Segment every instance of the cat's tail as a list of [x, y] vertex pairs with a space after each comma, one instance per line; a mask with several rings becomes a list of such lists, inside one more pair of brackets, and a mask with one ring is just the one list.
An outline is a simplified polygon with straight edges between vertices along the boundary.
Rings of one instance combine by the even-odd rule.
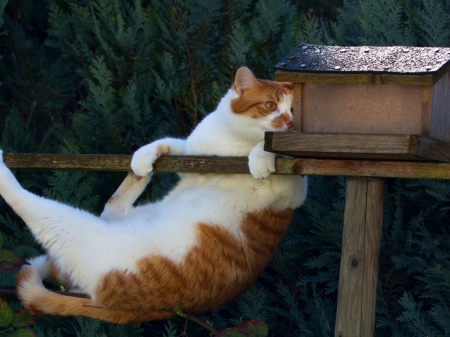
[[32, 259], [28, 261], [29, 265], [24, 265], [15, 277], [17, 294], [26, 309], [34, 314], [71, 315], [74, 310], [77, 306], [92, 305], [92, 300], [88, 298], [77, 298], [61, 295], [48, 290], [44, 286], [42, 282], [44, 279], [50, 277], [55, 278], [55, 267], [51, 259], [44, 255]]
[[52, 272], [46, 256], [42, 256], [29, 261], [30, 265], [24, 265], [15, 277], [17, 294], [26, 309], [36, 315], [73, 316], [83, 316], [115, 323], [128, 323], [142, 321], [142, 313], [136, 312], [132, 310], [123, 310], [107, 309], [99, 307], [92, 299], [79, 297], [67, 296], [53, 292], [45, 288], [42, 282], [45, 278], [51, 276]]

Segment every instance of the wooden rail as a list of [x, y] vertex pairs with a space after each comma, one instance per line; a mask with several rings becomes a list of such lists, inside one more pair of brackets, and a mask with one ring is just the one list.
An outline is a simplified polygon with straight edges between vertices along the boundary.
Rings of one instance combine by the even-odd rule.
[[[450, 179], [450, 163], [395, 161], [327, 159], [301, 158], [277, 158], [276, 163], [277, 174], [286, 175], [294, 174], [299, 175], [348, 176], [359, 176], [389, 178], [429, 179]], [[129, 171], [131, 155], [74, 155], [52, 154], [4, 154], [5, 164], [12, 169], [78, 170], [109, 171]], [[214, 157], [192, 156], [165, 156], [159, 158], [154, 166], [154, 172], [177, 172], [235, 174], [249, 174], [247, 157]]]

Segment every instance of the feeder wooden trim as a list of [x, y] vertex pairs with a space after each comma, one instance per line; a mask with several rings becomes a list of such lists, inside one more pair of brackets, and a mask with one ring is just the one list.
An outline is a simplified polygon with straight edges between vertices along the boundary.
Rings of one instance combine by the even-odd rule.
[[448, 73], [439, 79], [439, 81], [434, 84], [430, 90], [429, 105], [430, 105], [429, 112], [429, 137], [448, 142], [450, 142], [450, 114], [449, 110], [450, 104], [450, 73]]
[[265, 141], [265, 151], [299, 157], [332, 158], [349, 158], [372, 159], [402, 160], [435, 161], [450, 162], [450, 144], [426, 137], [415, 135], [385, 135], [351, 134], [309, 134], [298, 132], [280, 133], [282, 132], [266, 132]]
[[430, 135], [431, 113], [432, 106], [431, 103], [431, 99], [432, 95], [433, 87], [429, 85], [422, 86], [422, 130], [421, 135], [429, 137]]
[[293, 95], [294, 99], [292, 104], [293, 112], [293, 124], [294, 122], [293, 129], [295, 131], [302, 131], [302, 101], [303, 103], [302, 97], [303, 83], [293, 83]]
[[291, 71], [277, 70], [275, 73], [276, 80], [282, 82], [324, 83], [347, 84], [373, 84], [396, 85], [427, 85], [431, 86], [445, 73], [433, 74], [410, 75], [402, 74], [379, 74], [357, 73], [323, 73], [295, 72]]

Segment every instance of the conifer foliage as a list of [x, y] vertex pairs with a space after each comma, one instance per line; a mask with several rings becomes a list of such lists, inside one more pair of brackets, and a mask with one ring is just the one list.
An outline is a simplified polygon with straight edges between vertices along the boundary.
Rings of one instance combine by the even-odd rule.
[[[213, 109], [229, 86], [236, 68], [246, 64], [260, 77], [273, 78], [275, 63], [301, 42], [321, 44], [356, 45], [397, 45], [450, 46], [448, 0], [344, 0], [335, 22], [296, 11], [296, 7], [286, 0], [229, 0], [225, 1], [181, 0], [0, 0], [0, 147], [8, 152], [109, 153], [131, 153], [140, 146], [163, 136], [187, 136], [200, 120]], [[311, 177], [308, 202], [295, 215], [294, 222], [272, 261], [256, 283], [237, 300], [200, 317], [219, 331], [242, 326], [241, 321], [265, 321], [269, 336], [332, 336], [334, 331], [346, 178]], [[378, 288], [376, 336], [450, 336], [450, 183], [435, 181], [389, 180], [386, 188], [383, 232]], [[19, 310], [20, 304], [14, 296], [4, 295], [0, 301], [0, 335], [71, 336], [178, 336], [184, 328], [184, 319], [119, 326], [83, 318], [27, 317]], [[25, 187], [35, 192], [97, 213], [123, 178], [123, 174], [61, 171], [16, 171], [18, 178]], [[0, 199], [1, 250], [11, 252], [25, 259], [42, 253], [21, 221]], [[176, 179], [167, 173], [155, 177], [142, 199], [155, 200], [168, 191]], [[12, 289], [14, 270], [0, 273], [0, 288]], [[210, 334], [199, 325], [188, 323], [188, 336], [204, 336]], [[58, 290], [59, 284], [47, 283], [48, 287]]]

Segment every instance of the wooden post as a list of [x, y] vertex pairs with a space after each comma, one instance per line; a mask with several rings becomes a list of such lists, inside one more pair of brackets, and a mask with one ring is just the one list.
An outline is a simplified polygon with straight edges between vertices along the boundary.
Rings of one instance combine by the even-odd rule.
[[353, 177], [348, 180], [347, 185], [342, 248], [335, 335], [337, 337], [372, 337], [374, 333], [375, 317], [376, 291], [378, 272], [378, 262], [382, 228], [383, 210], [384, 180], [377, 178]]

